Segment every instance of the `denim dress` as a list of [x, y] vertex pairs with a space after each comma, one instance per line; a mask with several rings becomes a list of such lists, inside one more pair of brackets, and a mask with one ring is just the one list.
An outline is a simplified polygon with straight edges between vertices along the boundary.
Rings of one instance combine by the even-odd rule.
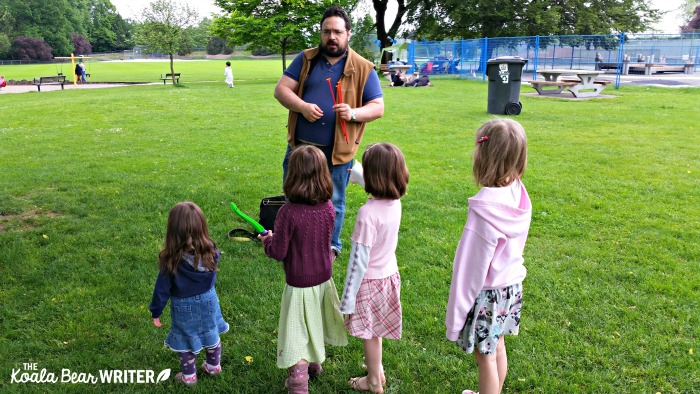
[[229, 331], [229, 325], [223, 318], [217, 294], [214, 286], [216, 279], [216, 271], [209, 271], [199, 262], [195, 269], [194, 256], [185, 254], [180, 264], [177, 274], [173, 276], [160, 274], [156, 284], [153, 300], [150, 308], [155, 317], [159, 316], [169, 297], [170, 301], [171, 328], [164, 342], [165, 346], [176, 352], [191, 352], [197, 354], [203, 349], [214, 348], [220, 343], [219, 335]]
[[216, 290], [213, 286], [209, 291], [192, 297], [182, 298], [171, 297], [170, 307], [172, 324], [171, 329], [165, 341], [165, 346], [176, 352], [192, 352], [197, 354], [204, 348], [214, 348], [220, 343], [219, 335], [225, 333], [229, 330], [229, 324], [223, 319]]

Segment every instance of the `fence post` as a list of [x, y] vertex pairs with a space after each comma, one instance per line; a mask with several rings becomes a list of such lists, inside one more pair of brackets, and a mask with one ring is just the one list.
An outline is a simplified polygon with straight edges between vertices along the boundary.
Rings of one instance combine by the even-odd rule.
[[617, 60], [616, 81], [615, 85], [615, 89], [619, 89], [622, 70], [622, 67], [624, 67], [624, 40], [625, 34], [622, 32], [620, 32], [619, 37], [618, 53]]
[[483, 40], [481, 60], [480, 68], [482, 73], [482, 80], [486, 82], [487, 66], [487, 60], [489, 59], [486, 59], [488, 51], [488, 37], [485, 37]]
[[535, 48], [533, 70], [532, 80], [536, 80], [538, 65], [539, 52], [540, 42], [540, 37], [538, 34], [535, 38]]

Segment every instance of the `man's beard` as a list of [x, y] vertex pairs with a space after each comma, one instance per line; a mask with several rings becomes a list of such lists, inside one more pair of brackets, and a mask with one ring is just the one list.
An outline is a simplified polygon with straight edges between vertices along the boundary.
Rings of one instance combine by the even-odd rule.
[[335, 58], [343, 56], [347, 51], [347, 46], [343, 46], [339, 43], [336, 44], [337, 48], [336, 50], [332, 50], [326, 46], [321, 43], [320, 43], [319, 47], [322, 53], [327, 56], [333, 58]]

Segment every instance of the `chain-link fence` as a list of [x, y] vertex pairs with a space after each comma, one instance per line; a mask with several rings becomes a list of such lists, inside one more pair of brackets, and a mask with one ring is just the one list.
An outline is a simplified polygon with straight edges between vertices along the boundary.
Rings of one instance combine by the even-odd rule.
[[682, 73], [691, 74], [700, 71], [700, 33], [687, 33], [682, 35], [644, 34], [542, 36], [532, 36], [431, 42], [423, 41], [411, 42], [408, 46], [408, 64], [413, 67], [407, 72], [416, 72], [429, 75], [447, 75], [471, 78], [485, 79], [486, 63], [489, 59], [504, 56], [518, 56], [528, 60], [523, 71], [532, 74], [529, 78], [536, 79], [537, 70], [554, 69], [583, 69], [598, 70], [617, 75], [617, 86], [619, 86], [619, 75], [632, 74]]

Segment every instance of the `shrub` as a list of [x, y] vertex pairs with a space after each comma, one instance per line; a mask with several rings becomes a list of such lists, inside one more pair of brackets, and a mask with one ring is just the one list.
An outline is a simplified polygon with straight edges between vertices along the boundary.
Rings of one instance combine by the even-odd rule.
[[32, 37], [19, 36], [14, 39], [10, 52], [12, 57], [17, 60], [48, 60], [52, 59], [52, 47], [45, 43], [44, 40]]
[[268, 48], [263, 46], [261, 46], [254, 48], [250, 53], [254, 56], [267, 56], [275, 54], [276, 52]]
[[92, 50], [92, 46], [89, 41], [82, 36], [76, 33], [71, 33], [72, 36], [72, 40], [74, 48], [74, 55], [87, 55], [91, 54]]
[[229, 54], [233, 53], [233, 49], [226, 45], [226, 41], [221, 38], [213, 36], [215, 37], [211, 37], [207, 45], [207, 54], [211, 55], [224, 54]]

